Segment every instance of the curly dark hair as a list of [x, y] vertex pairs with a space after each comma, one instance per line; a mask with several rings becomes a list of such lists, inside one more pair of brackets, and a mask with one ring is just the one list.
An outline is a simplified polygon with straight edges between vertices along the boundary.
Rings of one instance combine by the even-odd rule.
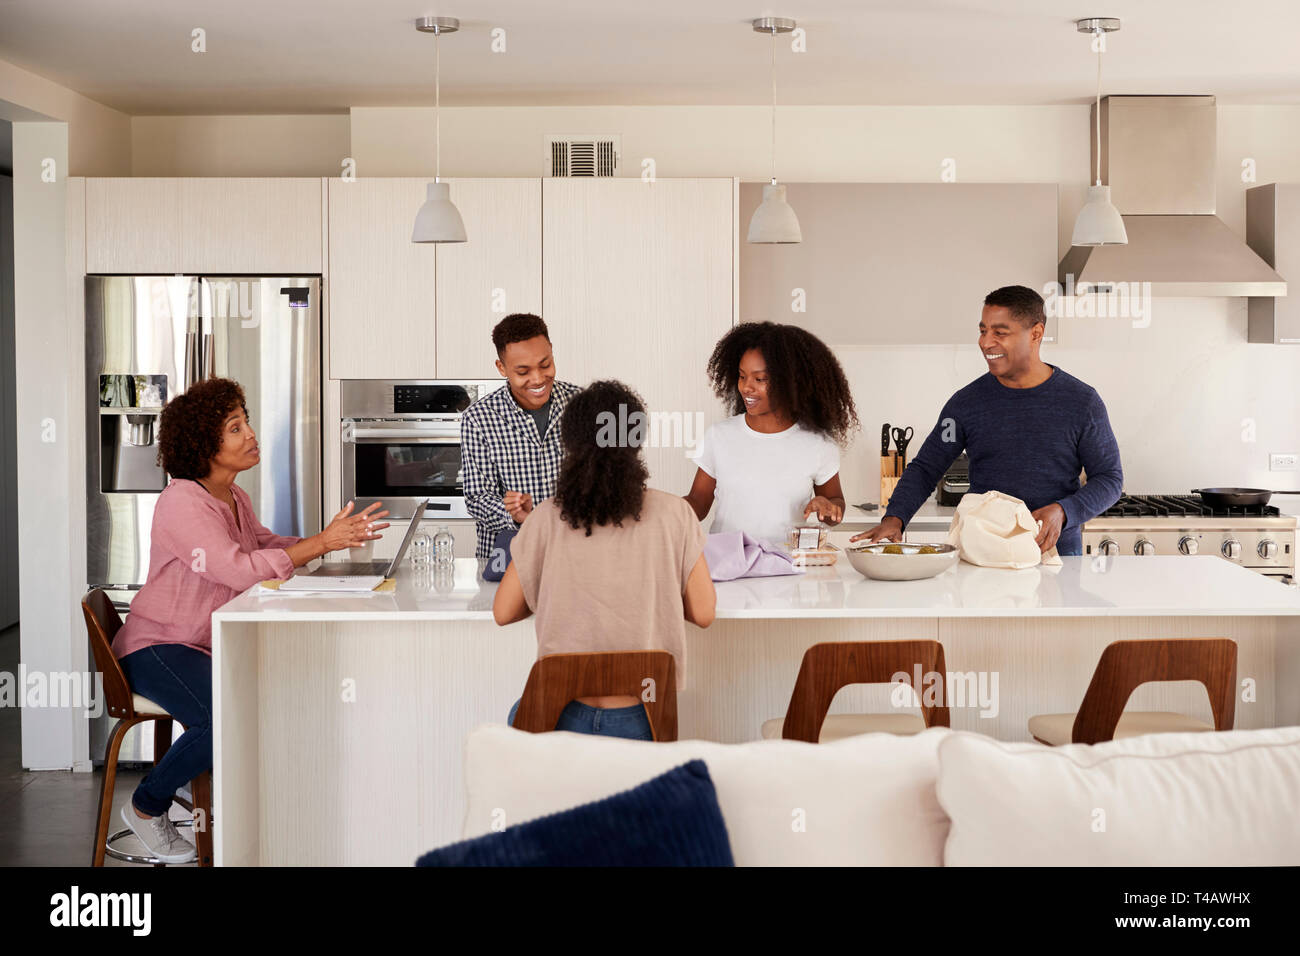
[[172, 478], [200, 480], [209, 474], [212, 460], [219, 452], [222, 441], [222, 427], [225, 420], [234, 410], [241, 409], [247, 414], [245, 394], [241, 386], [233, 380], [222, 378], [210, 378], [198, 382], [166, 404], [161, 414], [158, 442], [159, 446], [158, 461]]
[[585, 528], [586, 536], [591, 536], [593, 527], [611, 524], [621, 528], [623, 519], [639, 520], [649, 474], [640, 452], [649, 426], [644, 402], [633, 390], [618, 381], [602, 380], [592, 383], [569, 399], [560, 422], [563, 454], [554, 497], [562, 518], [574, 529]]
[[492, 339], [499, 358], [503, 353], [508, 344], [527, 340], [541, 335], [550, 341], [547, 326], [541, 317], [530, 313], [514, 313], [503, 318], [492, 330]]
[[733, 415], [746, 411], [738, 387], [740, 360], [747, 351], [756, 348], [763, 356], [767, 367], [769, 400], [773, 407], [788, 415], [793, 421], [844, 446], [860, 424], [846, 376], [831, 350], [818, 338], [800, 327], [764, 321], [741, 323], [729, 331], [717, 344], [708, 362], [707, 373], [715, 393]]

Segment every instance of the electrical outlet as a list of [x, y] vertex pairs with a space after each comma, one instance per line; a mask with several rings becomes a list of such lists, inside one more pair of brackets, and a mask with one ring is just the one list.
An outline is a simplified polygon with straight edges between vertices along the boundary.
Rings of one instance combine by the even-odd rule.
[[1300, 456], [1295, 453], [1287, 453], [1283, 454], [1270, 454], [1270, 471], [1296, 471], [1300, 466]]

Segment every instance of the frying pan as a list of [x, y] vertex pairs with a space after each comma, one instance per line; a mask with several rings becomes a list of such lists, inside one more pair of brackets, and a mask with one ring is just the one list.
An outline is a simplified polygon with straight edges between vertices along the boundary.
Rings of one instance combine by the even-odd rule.
[[1204, 488], [1202, 489], [1192, 489], [1192, 493], [1198, 493], [1209, 506], [1216, 507], [1259, 506], [1266, 505], [1274, 494], [1300, 495], [1300, 491], [1274, 491], [1250, 488]]

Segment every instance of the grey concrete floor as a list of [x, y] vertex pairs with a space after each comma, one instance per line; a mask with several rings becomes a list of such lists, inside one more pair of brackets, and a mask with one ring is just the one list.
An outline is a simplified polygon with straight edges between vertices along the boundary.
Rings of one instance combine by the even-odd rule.
[[[26, 772], [21, 765], [20, 707], [0, 707], [0, 822], [0, 866], [90, 866], [103, 770], [87, 773], [65, 771]], [[126, 804], [144, 772], [123, 769], [117, 774], [111, 830], [121, 829], [120, 808]], [[0, 670], [16, 675], [19, 661], [19, 626], [0, 631]], [[143, 848], [134, 837], [127, 837], [114, 845], [129, 853], [143, 853]], [[184, 819], [187, 815], [179, 805], [173, 807], [173, 818]], [[106, 866], [137, 866], [108, 858]]]

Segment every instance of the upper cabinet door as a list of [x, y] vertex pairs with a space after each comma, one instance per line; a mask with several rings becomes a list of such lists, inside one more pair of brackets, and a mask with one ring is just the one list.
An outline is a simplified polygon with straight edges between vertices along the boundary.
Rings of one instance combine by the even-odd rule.
[[87, 273], [150, 274], [320, 274], [322, 270], [322, 181], [317, 178], [87, 178], [86, 183]]
[[181, 228], [183, 258], [178, 270], [188, 274], [234, 273], [251, 274], [322, 274], [322, 181], [318, 178], [188, 178], [179, 180], [181, 200]]
[[519, 312], [539, 313], [542, 308], [542, 180], [534, 179], [449, 179], [451, 197], [465, 223], [468, 242], [439, 244], [436, 256], [437, 374], [440, 378], [496, 378], [495, 355], [490, 338], [491, 328], [507, 314]]
[[686, 455], [699, 441], [702, 426], [726, 416], [706, 380], [706, 364], [716, 343], [733, 323], [734, 182], [730, 179], [692, 179], [645, 181], [638, 179], [553, 179], [543, 180], [543, 229], [544, 317], [551, 331], [558, 378], [582, 385], [596, 379], [619, 378], [643, 397], [651, 414], [646, 451], [651, 486], [682, 495], [688, 490], [697, 466]]
[[410, 241], [416, 214], [425, 199], [427, 180], [422, 178], [365, 178], [352, 181], [328, 180], [329, 280], [326, 287], [330, 314], [329, 378], [435, 378], [435, 251], [437, 244]]
[[170, 178], [87, 178], [85, 182], [86, 196], [86, 273], [91, 274], [168, 274], [182, 271], [181, 180]]
[[[740, 321], [767, 320], [800, 324], [831, 345], [975, 344], [984, 296], [994, 288], [1021, 284], [1041, 292], [1057, 278], [1057, 185], [1051, 184], [867, 183], [789, 183], [786, 197], [800, 220], [803, 242], [789, 245], [740, 244]], [[761, 199], [762, 183], [741, 184], [739, 216], [742, 234]], [[1055, 340], [1056, 319], [1049, 316], [1045, 337]]]

